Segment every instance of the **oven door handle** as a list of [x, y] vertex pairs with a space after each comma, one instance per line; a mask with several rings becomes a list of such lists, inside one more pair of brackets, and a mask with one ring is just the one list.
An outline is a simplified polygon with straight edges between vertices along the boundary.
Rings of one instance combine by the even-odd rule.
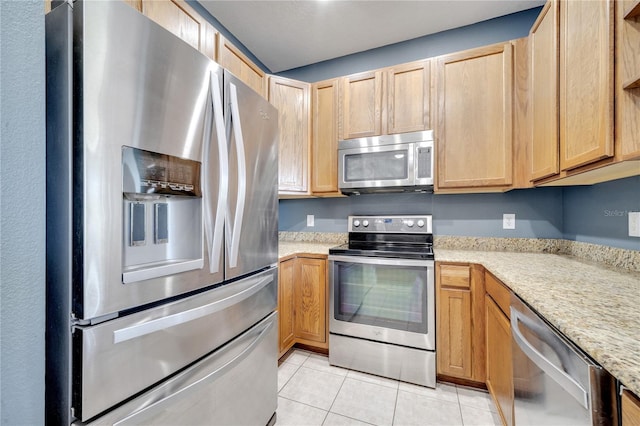
[[397, 266], [406, 266], [425, 267], [434, 266], [434, 260], [414, 259], [406, 259], [390, 258], [374, 257], [352, 256], [330, 255], [328, 257], [328, 261], [362, 264]]

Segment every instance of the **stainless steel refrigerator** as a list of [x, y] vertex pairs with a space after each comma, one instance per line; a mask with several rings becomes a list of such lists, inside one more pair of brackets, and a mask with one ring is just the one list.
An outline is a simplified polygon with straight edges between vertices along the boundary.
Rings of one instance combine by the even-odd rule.
[[277, 401], [277, 111], [267, 101], [213, 62], [121, 1], [78, 1], [60, 5], [46, 16], [47, 94], [47, 253], [46, 420], [51, 424], [91, 423], [108, 424], [267, 424], [273, 417]]

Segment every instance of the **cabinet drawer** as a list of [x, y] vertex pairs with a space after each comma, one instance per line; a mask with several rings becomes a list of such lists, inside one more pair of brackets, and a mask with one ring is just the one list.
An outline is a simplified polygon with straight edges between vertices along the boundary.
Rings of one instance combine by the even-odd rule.
[[462, 289], [470, 289], [470, 267], [466, 265], [439, 264], [440, 282], [441, 287], [452, 287]]
[[510, 290], [490, 273], [485, 272], [485, 281], [486, 291], [493, 299], [507, 317], [510, 318]]

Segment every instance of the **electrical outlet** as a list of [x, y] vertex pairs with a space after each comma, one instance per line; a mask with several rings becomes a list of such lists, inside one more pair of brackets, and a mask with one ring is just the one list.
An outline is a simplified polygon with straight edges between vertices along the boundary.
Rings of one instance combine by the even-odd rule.
[[314, 227], [314, 215], [307, 215], [307, 227]]
[[503, 214], [503, 229], [515, 229], [515, 214]]
[[640, 237], [640, 212], [628, 212], [628, 230], [629, 236], [636, 237]]

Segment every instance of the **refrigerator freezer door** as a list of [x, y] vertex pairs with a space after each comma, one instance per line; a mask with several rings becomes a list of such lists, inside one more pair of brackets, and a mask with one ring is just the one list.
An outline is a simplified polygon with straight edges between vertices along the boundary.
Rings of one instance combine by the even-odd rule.
[[[56, 9], [47, 26], [48, 109], [47, 128], [48, 162], [47, 223], [64, 229], [69, 216], [71, 229], [66, 238], [57, 239], [47, 247], [50, 264], [70, 265], [72, 276], [57, 275], [51, 278], [59, 286], [73, 289], [71, 297], [73, 318], [95, 322], [121, 311], [185, 293], [218, 283], [224, 280], [223, 227], [218, 200], [223, 198], [220, 189], [227, 186], [219, 166], [228, 164], [218, 142], [220, 137], [226, 138], [220, 111], [213, 111], [215, 84], [222, 85], [222, 69], [199, 52], [122, 2], [108, 1], [73, 1], [72, 26], [55, 18], [65, 9], [71, 10], [70, 3]], [[203, 259], [195, 270], [180, 273], [168, 272], [162, 276], [146, 277], [123, 283], [125, 249], [166, 251], [168, 264], [184, 262], [170, 248], [179, 243], [180, 233], [171, 231], [176, 214], [169, 209], [169, 243], [156, 244], [153, 240], [152, 223], [147, 220], [146, 246], [129, 247], [130, 236], [125, 234], [126, 213], [123, 208], [123, 146], [134, 148], [201, 163], [206, 171], [201, 180], [210, 188], [203, 195], [201, 206], [178, 223], [206, 229], [197, 260]], [[69, 67], [65, 67], [64, 51], [71, 50]], [[60, 207], [73, 206], [71, 216]], [[59, 105], [59, 99], [67, 99], [68, 105]], [[218, 92], [218, 109], [223, 107]], [[69, 168], [62, 167], [70, 158]]]
[[269, 317], [223, 347], [169, 380], [107, 414], [89, 423], [97, 425], [110, 424], [118, 425], [149, 424], [157, 425], [200, 424], [241, 425], [266, 425], [277, 408], [277, 313], [272, 313]]
[[278, 237], [277, 233], [278, 197], [277, 189], [278, 175], [277, 161], [278, 149], [278, 111], [263, 98], [226, 70], [224, 76], [225, 98], [225, 114], [227, 137], [229, 144], [229, 181], [230, 187], [226, 219], [226, 244], [225, 275], [226, 279], [245, 275], [277, 262]]
[[74, 375], [77, 379], [74, 384], [72, 403], [75, 415], [83, 421], [90, 419], [120, 402], [156, 383], [229, 341], [268, 315], [277, 307], [277, 268], [269, 270], [191, 297], [93, 326], [76, 328], [73, 337], [75, 352], [79, 354], [74, 363]]

